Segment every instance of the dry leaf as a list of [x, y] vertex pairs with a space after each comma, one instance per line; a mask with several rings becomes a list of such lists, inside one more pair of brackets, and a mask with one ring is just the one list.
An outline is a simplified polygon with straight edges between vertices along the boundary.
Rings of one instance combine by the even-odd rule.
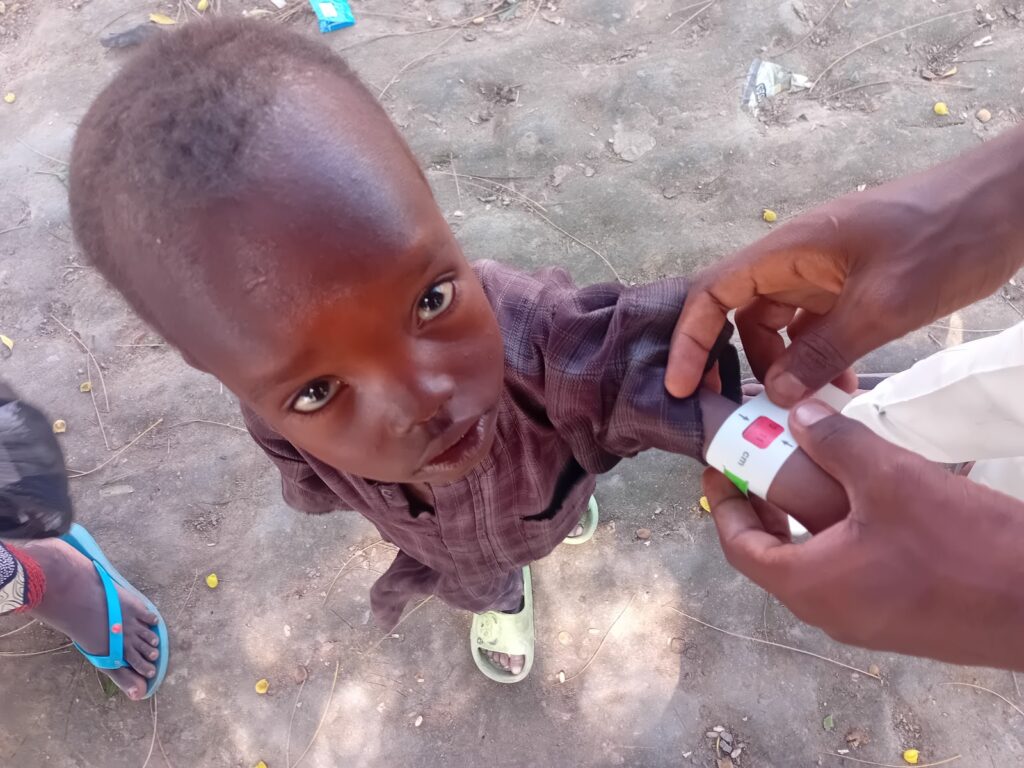
[[172, 18], [162, 13], [149, 13], [149, 20], [153, 23], [161, 25], [175, 25], [176, 21]]
[[84, 393], [88, 393], [92, 391], [92, 385], [90, 381], [86, 381], [81, 383], [79, 388], [80, 392]]
[[67, 425], [65, 421], [61, 419], [57, 419], [59, 420], [54, 421], [52, 427], [54, 434], [60, 434], [65, 433], [67, 429]]
[[269, 681], [264, 678], [259, 680], [255, 684], [255, 689], [256, 693], [262, 695], [267, 693], [269, 689]]
[[13, 92], [6, 92], [3, 98], [7, 104], [13, 104], [16, 100], [16, 94]]
[[0, 342], [9, 350], [13, 351], [14, 341], [8, 337], [0, 333]]
[[704, 512], [709, 513], [711, 512], [711, 509], [709, 501], [706, 496], [702, 496], [699, 501], [700, 507]]
[[199, 0], [195, 8], [201, 13], [206, 11], [209, 7], [209, 0]]

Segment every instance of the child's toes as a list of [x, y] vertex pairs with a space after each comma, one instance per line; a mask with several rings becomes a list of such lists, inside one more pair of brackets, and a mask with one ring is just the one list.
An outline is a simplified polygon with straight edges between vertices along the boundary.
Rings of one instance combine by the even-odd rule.
[[[136, 635], [145, 643], [156, 648], [159, 646], [159, 638], [157, 634], [148, 629], [139, 629]], [[152, 658], [157, 658], [157, 656], [153, 656]]]
[[156, 672], [156, 667], [148, 659], [144, 654], [148, 655], [153, 649], [142, 643], [126, 644], [125, 651], [125, 659], [134, 670], [140, 675], [147, 679], [155, 677]]
[[525, 655], [513, 655], [507, 657], [509, 660], [509, 664], [507, 668], [513, 675], [517, 675], [521, 673], [525, 664]]
[[140, 700], [145, 694], [147, 689], [146, 680], [130, 668], [122, 668], [113, 670], [105, 670], [105, 674], [132, 700]]

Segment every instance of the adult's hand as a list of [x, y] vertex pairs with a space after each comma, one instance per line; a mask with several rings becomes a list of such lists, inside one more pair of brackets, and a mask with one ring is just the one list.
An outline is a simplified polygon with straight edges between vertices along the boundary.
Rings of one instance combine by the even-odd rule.
[[793, 543], [767, 509], [759, 516], [745, 496], [715, 470], [707, 470], [703, 481], [724, 551], [731, 564], [777, 597], [803, 621], [820, 627], [835, 639], [850, 644], [929, 657], [951, 662], [1024, 669], [1024, 503], [962, 478], [882, 440], [860, 424], [840, 416], [819, 401], [802, 402], [791, 414], [790, 427], [805, 453], [843, 485], [852, 505], [849, 517], [802, 543]]
[[[1024, 129], [1016, 129], [970, 153], [926, 172], [834, 200], [780, 227], [761, 240], [696, 276], [674, 333], [665, 386], [674, 396], [688, 396], [698, 387], [707, 356], [729, 312], [758, 300], [752, 312], [778, 339], [773, 357], [765, 360], [767, 393], [776, 403], [788, 407], [838, 376], [865, 353], [997, 290], [1024, 261]], [[795, 341], [786, 351], [777, 331], [788, 326]]]

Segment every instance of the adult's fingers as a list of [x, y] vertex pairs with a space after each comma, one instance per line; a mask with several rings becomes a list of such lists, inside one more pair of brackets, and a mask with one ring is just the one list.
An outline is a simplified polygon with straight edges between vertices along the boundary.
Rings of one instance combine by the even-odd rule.
[[873, 338], [872, 328], [878, 326], [873, 319], [864, 317], [863, 308], [858, 316], [850, 301], [841, 301], [826, 315], [804, 327], [788, 348], [771, 366], [764, 379], [766, 390], [773, 401], [784, 407], [791, 407], [804, 398], [809, 396], [826, 384], [840, 377], [860, 357], [883, 343]]
[[697, 288], [689, 294], [673, 332], [665, 376], [665, 387], [674, 397], [687, 397], [693, 394], [701, 383], [707, 359], [726, 321], [729, 308], [724, 307], [716, 301], [709, 291]]
[[759, 381], [763, 381], [771, 365], [784, 354], [787, 345], [779, 332], [791, 323], [796, 313], [796, 308], [760, 297], [736, 311], [735, 321], [743, 346], [743, 350], [754, 375]]
[[796, 558], [798, 546], [784, 541], [765, 530], [764, 524], [749, 501], [724, 475], [713, 469], [707, 469], [703, 476], [703, 486], [710, 505], [723, 551], [728, 561], [739, 571], [772, 593], [784, 586], [785, 572], [790, 561]]

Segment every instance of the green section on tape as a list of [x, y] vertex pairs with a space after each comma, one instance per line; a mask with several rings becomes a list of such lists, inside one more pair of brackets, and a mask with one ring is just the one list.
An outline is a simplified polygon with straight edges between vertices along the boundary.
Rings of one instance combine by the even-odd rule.
[[724, 474], [744, 495], [748, 495], [748, 490], [749, 482], [732, 473], [728, 469], [724, 469]]

